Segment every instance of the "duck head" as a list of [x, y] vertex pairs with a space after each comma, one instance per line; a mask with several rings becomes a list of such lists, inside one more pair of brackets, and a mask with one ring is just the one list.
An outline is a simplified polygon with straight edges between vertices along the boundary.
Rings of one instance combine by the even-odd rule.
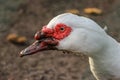
[[87, 53], [87, 55], [88, 55], [97, 51], [101, 49], [101, 45], [105, 44], [100, 40], [104, 39], [103, 35], [106, 35], [105, 31], [97, 24], [92, 20], [88, 18], [84, 17], [82, 17], [69, 13], [66, 13], [59, 15], [53, 18], [47, 25], [42, 28], [42, 30], [38, 31], [35, 35], [35, 39], [36, 41], [31, 45], [25, 49], [20, 52], [20, 56], [30, 55], [36, 53], [40, 51], [48, 50], [52, 50], [56, 49], [61, 50], [66, 50], [74, 52], [80, 52]]

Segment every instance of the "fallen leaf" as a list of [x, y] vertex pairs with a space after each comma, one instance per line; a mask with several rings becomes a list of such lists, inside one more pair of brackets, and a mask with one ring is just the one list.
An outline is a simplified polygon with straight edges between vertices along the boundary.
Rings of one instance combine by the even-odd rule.
[[17, 39], [17, 43], [25, 43], [27, 40], [27, 38], [23, 36], [22, 37], [18, 37]]
[[86, 14], [97, 14], [98, 15], [102, 14], [102, 10], [98, 8], [85, 8], [84, 11]]
[[7, 37], [7, 40], [10, 41], [14, 42], [17, 38], [19, 36], [17, 34], [13, 33], [11, 35], [10, 33]]
[[79, 14], [80, 13], [79, 10], [75, 9], [68, 9], [70, 10], [66, 10], [66, 12], [75, 14]]
[[27, 40], [28, 39], [24, 36], [20, 36], [14, 33], [12, 33], [8, 35], [6, 39], [11, 42], [17, 44], [24, 44]]

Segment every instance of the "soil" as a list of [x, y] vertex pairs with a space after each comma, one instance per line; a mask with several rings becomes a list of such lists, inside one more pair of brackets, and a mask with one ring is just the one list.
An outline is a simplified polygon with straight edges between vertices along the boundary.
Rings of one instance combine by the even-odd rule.
[[[0, 80], [95, 80], [95, 79], [90, 71], [89, 67], [88, 58], [87, 56], [80, 54], [81, 55], [76, 55], [72, 53], [66, 54], [68, 53], [64, 53], [61, 51], [50, 51], [38, 52], [37, 54], [21, 58], [19, 56], [19, 52], [23, 49], [35, 41], [34, 40], [33, 38], [34, 34], [50, 21], [53, 17], [59, 14], [64, 13], [68, 10], [72, 9], [76, 9], [80, 11], [79, 15], [86, 16], [93, 19], [94, 20], [100, 25], [103, 27], [107, 25], [108, 29], [107, 33], [117, 40], [118, 41], [120, 41], [120, 0], [74, 0], [76, 1], [70, 0], [5, 0], [0, 0], [0, 40], [1, 38], [0, 47]], [[7, 35], [13, 33], [17, 34], [21, 36], [25, 36], [27, 39], [27, 43], [25, 44], [17, 44], [9, 42], [6, 38]], [[95, 7], [100, 9], [104, 11], [102, 15], [96, 15], [84, 14], [83, 9], [88, 7]]]

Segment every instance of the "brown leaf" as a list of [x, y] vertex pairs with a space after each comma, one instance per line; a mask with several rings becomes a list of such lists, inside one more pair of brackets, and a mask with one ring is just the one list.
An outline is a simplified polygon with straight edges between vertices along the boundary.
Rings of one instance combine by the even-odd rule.
[[18, 36], [17, 34], [13, 33], [11, 34], [9, 34], [6, 39], [9, 41], [16, 41], [16, 40]]
[[10, 33], [12, 34], [8, 34], [8, 36], [6, 38], [7, 40], [13, 43], [18, 44], [24, 44], [27, 40], [28, 39], [24, 36], [20, 36], [14, 33]]
[[68, 9], [70, 10], [66, 10], [66, 12], [75, 14], [79, 14], [80, 13], [78, 9]]
[[98, 8], [85, 8], [84, 11], [86, 14], [97, 14], [98, 15], [102, 14], [102, 10]]
[[27, 40], [27, 38], [23, 36], [17, 38], [17, 43], [25, 43]]

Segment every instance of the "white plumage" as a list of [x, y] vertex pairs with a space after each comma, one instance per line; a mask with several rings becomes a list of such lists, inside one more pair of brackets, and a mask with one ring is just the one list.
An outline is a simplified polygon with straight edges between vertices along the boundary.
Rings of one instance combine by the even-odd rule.
[[68, 50], [74, 52], [81, 52], [88, 56], [89, 58], [90, 68], [93, 74], [96, 78], [98, 80], [110, 80], [108, 79], [118, 80], [120, 77], [120, 63], [119, 65], [120, 59], [120, 46], [118, 42], [107, 34], [97, 23], [92, 20], [88, 18], [79, 16], [69, 13], [63, 13], [65, 14], [58, 15], [58, 16], [54, 18], [48, 23], [47, 28], [54, 28], [55, 25], [59, 23], [63, 23], [71, 27], [72, 29], [72, 31], [69, 36], [68, 36], [62, 40], [59, 41], [59, 45], [57, 45], [57, 48], [60, 49]]

